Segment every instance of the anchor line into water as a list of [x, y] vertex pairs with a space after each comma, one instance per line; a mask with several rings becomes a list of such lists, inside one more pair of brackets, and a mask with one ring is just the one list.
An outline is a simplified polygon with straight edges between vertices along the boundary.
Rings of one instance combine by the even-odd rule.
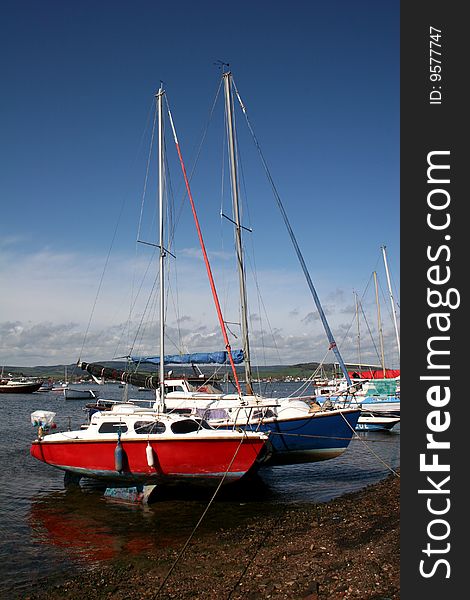
[[202, 514], [172, 565], [163, 580], [154, 597], [155, 600], [159, 595], [174, 569], [184, 554], [196, 531], [201, 524], [218, 493], [240, 449], [242, 444], [246, 437], [246, 433], [245, 431], [227, 468], [207, 505]]
[[[316, 438], [320, 438], [336, 440], [349, 440], [349, 437], [332, 436], [309, 434], [305, 434], [291, 433], [271, 431], [270, 432], [271, 435], [277, 435], [295, 437]], [[384, 444], [393, 443], [392, 441], [386, 440], [370, 440], [369, 443], [382, 443]], [[354, 429], [355, 436], [362, 441], [362, 439]]]
[[400, 479], [400, 474], [398, 473], [377, 454], [367, 444], [358, 434], [351, 426], [345, 418], [343, 414], [340, 414], [345, 421], [348, 426], [353, 430], [355, 438], [361, 441], [369, 452], [380, 462], [393, 474]]
[[305, 434], [281, 432], [271, 431], [270, 434], [275, 435], [294, 437], [315, 438], [337, 440], [350, 440], [350, 437], [331, 436], [325, 435]]
[[281, 440], [285, 450], [288, 451], [288, 447], [283, 435], [282, 434], [280, 431], [279, 423], [276, 421], [274, 424], [276, 428], [275, 432], [274, 430], [269, 433], [274, 434], [280, 436]]

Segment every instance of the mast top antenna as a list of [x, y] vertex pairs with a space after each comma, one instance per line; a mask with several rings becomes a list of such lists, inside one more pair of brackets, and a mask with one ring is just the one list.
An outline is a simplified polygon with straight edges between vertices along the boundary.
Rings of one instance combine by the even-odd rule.
[[224, 62], [220, 60], [218, 60], [212, 63], [220, 69], [225, 73], [226, 71], [229, 67], [230, 66], [229, 63]]

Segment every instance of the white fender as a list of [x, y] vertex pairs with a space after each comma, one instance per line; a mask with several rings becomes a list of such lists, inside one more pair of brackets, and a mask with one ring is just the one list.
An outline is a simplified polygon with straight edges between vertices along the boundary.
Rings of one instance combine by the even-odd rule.
[[149, 442], [148, 443], [146, 448], [147, 462], [149, 467], [154, 467], [155, 462], [153, 450]]

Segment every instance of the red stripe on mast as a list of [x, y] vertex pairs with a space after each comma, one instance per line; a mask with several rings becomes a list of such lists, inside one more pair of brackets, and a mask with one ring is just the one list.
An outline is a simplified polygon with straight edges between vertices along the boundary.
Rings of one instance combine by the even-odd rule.
[[201, 231], [198, 218], [189, 183], [179, 144], [171, 115], [168, 106], [170, 121], [173, 131], [175, 143], [182, 170], [186, 188], [188, 195], [195, 223], [200, 244], [202, 251], [214, 301], [225, 344], [225, 347], [228, 354], [238, 393], [241, 397], [242, 394], [231, 351], [231, 347], [229, 342], [223, 317], [211, 269]]

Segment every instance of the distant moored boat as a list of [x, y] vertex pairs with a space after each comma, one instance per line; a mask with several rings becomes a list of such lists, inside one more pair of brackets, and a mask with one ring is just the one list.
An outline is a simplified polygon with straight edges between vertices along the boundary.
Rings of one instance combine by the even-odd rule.
[[30, 380], [21, 378], [19, 379], [0, 379], [0, 393], [6, 393], [21, 394], [32, 393], [38, 391], [41, 386], [43, 382], [42, 380]]
[[85, 399], [93, 399], [97, 398], [97, 394], [93, 390], [89, 389], [81, 389], [66, 387], [63, 391], [66, 400]]

